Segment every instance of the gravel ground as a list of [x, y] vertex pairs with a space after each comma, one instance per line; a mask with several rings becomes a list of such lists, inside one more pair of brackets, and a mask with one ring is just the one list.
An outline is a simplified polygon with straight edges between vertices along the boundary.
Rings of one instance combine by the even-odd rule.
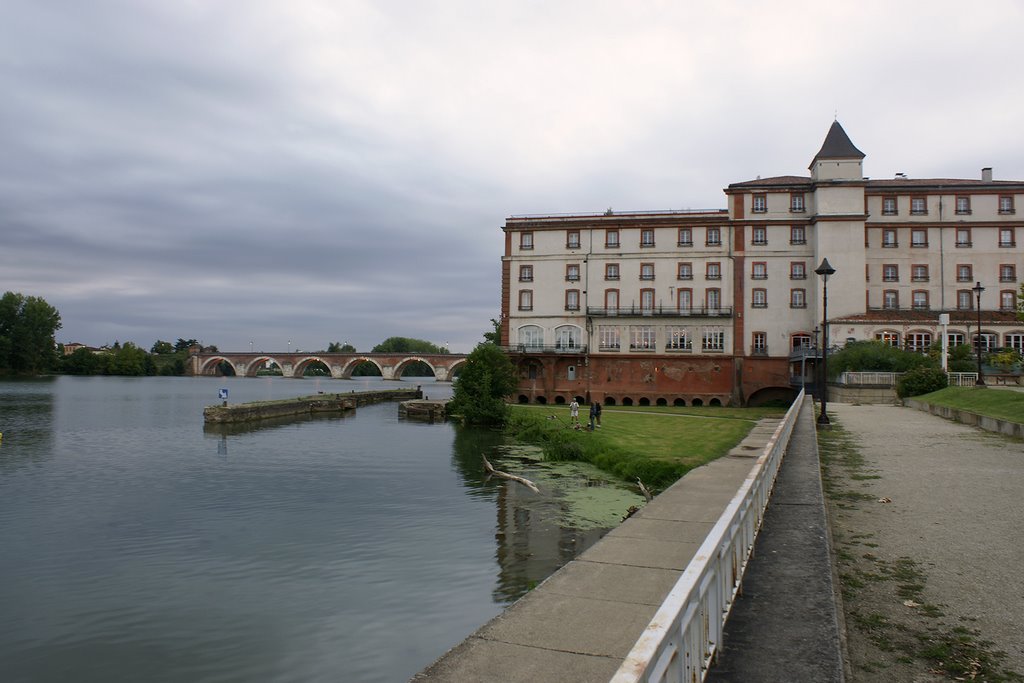
[[[835, 536], [840, 574], [848, 574], [843, 582], [852, 677], [855, 681], [915, 681], [948, 680], [921, 660], [914, 661], [898, 648], [886, 649], [890, 643], [917, 633], [963, 628], [975, 633], [978, 640], [991, 642], [987, 649], [1007, 653], [999, 668], [1024, 674], [1024, 443], [903, 407], [833, 403], [828, 406], [836, 424], [848, 432], [864, 460], [857, 468], [829, 466], [833, 489], [850, 495], [830, 495], [830, 514]], [[920, 590], [892, 578], [901, 559], [920, 573]], [[936, 606], [940, 614], [925, 614], [921, 604]], [[991, 680], [975, 674], [974, 680]]]

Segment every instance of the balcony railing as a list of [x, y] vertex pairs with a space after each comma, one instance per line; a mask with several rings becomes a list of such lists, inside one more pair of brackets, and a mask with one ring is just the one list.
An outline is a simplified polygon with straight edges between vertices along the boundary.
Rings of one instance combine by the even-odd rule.
[[557, 344], [553, 346], [544, 345], [519, 344], [501, 347], [505, 351], [510, 353], [533, 354], [570, 354], [577, 355], [587, 353], [587, 345], [565, 345]]
[[683, 308], [664, 306], [658, 306], [651, 308], [644, 308], [637, 306], [624, 306], [615, 308], [587, 308], [587, 315], [594, 317], [732, 317], [732, 307], [710, 307], [704, 306]]

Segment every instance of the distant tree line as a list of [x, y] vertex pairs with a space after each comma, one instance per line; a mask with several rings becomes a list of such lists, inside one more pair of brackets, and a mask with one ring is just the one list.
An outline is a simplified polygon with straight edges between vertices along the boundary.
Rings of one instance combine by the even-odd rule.
[[[116, 340], [112, 346], [95, 349], [80, 347], [70, 354], [62, 356], [59, 370], [66, 374], [82, 375], [155, 376], [178, 376], [186, 374], [186, 360], [191, 349], [198, 344], [197, 340], [180, 338], [174, 344], [161, 340], [156, 341], [148, 352], [131, 342], [120, 343]], [[215, 345], [204, 349], [211, 351], [217, 351]]]

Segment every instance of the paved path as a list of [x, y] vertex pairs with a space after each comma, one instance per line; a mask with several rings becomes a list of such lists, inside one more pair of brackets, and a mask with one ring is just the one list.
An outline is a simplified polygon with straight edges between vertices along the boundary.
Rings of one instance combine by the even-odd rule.
[[828, 527], [821, 482], [813, 404], [808, 397], [801, 410], [755, 545], [755, 553], [744, 575], [741, 597], [735, 602], [725, 627], [725, 636], [716, 661], [706, 680], [712, 683], [828, 683], [844, 681], [843, 654], [840, 638], [840, 617], [835, 599]]
[[609, 681], [636, 642], [710, 530], [751, 471], [779, 422], [775, 418], [760, 421], [742, 442], [727, 455], [689, 473], [597, 543], [412, 680], [417, 681], [567, 683], [574, 681]]
[[1007, 652], [1007, 668], [1024, 672], [1024, 443], [904, 407], [829, 403], [829, 410], [856, 440], [867, 467], [881, 478], [866, 483], [866, 490], [878, 499], [888, 498], [892, 503], [875, 505], [868, 514], [851, 521], [873, 535], [880, 555], [884, 551], [914, 559], [922, 565], [928, 581], [923, 592], [929, 602], [941, 605], [949, 618], [966, 620], [998, 649]]

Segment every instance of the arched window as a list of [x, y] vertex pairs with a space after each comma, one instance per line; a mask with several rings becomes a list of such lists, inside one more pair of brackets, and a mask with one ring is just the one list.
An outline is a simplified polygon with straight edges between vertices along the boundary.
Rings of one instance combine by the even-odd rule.
[[518, 344], [528, 350], [534, 348], [539, 348], [543, 346], [543, 329], [536, 325], [524, 325], [519, 328], [519, 339]]
[[557, 349], [563, 350], [568, 349], [572, 350], [579, 349], [581, 345], [581, 328], [570, 325], [564, 325], [555, 328], [555, 344]]

